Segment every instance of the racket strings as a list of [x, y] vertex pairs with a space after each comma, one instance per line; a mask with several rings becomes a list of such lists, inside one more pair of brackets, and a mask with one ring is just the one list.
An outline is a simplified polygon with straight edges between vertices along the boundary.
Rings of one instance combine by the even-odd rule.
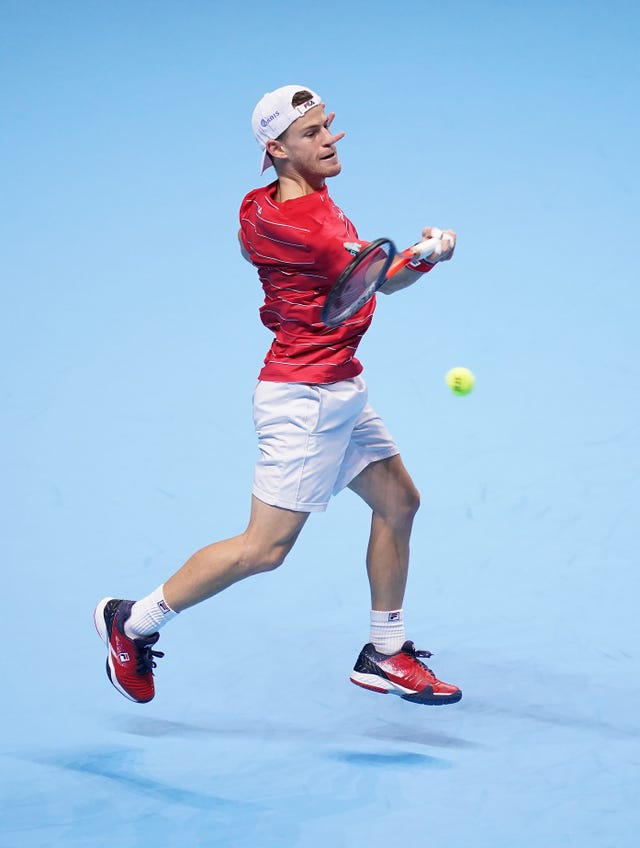
[[395, 247], [389, 239], [379, 239], [363, 248], [344, 270], [328, 296], [323, 312], [323, 321], [330, 326], [335, 326], [355, 314], [385, 282], [386, 274], [395, 254]]

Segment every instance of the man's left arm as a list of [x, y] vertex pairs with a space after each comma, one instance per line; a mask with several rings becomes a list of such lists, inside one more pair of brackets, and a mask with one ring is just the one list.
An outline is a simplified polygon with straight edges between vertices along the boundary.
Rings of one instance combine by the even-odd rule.
[[240, 247], [241, 253], [244, 259], [250, 263], [253, 264], [249, 254], [244, 244], [242, 236], [242, 232], [240, 229], [238, 232], [238, 239]]

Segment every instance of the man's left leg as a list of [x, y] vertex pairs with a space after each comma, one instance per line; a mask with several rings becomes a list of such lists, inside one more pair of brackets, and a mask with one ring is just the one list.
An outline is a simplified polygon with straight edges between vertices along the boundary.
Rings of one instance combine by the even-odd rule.
[[397, 610], [402, 607], [408, 572], [410, 537], [414, 518], [420, 503], [420, 496], [399, 455], [371, 463], [349, 484], [349, 488], [361, 497], [372, 510], [371, 528], [366, 561], [371, 593], [372, 610]]
[[371, 463], [350, 482], [349, 487], [372, 508], [372, 521], [366, 561], [371, 593], [371, 641], [362, 649], [351, 676], [352, 682], [374, 691], [397, 694], [407, 700], [428, 704], [454, 703], [461, 699], [461, 691], [456, 687], [438, 680], [433, 673], [419, 658], [430, 656], [429, 652], [415, 650], [413, 643], [405, 640], [402, 607], [407, 580], [412, 524], [420, 502], [419, 494], [399, 455]]

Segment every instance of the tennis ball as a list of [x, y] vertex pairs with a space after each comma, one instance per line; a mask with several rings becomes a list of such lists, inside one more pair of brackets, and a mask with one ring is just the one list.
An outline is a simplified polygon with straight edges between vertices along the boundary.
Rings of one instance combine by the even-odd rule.
[[471, 392], [474, 386], [475, 380], [473, 373], [469, 369], [462, 367], [454, 367], [448, 371], [445, 378], [447, 384], [454, 394], [461, 396], [465, 396]]

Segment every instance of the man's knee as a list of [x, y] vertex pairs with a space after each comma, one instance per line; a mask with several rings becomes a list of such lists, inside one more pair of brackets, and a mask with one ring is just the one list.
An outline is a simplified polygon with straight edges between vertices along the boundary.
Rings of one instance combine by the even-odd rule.
[[421, 502], [420, 497], [420, 493], [414, 485], [411, 483], [403, 487], [403, 489], [396, 502], [396, 507], [399, 519], [412, 521], [418, 511]]
[[252, 500], [252, 508], [250, 520], [246, 530], [242, 535], [243, 542], [239, 566], [245, 576], [274, 570], [282, 564], [295, 543], [302, 528], [308, 517], [308, 513], [295, 512], [266, 504], [254, 496]]
[[416, 488], [404, 488], [395, 492], [393, 496], [375, 505], [372, 513], [394, 530], [402, 532], [410, 531], [416, 514], [420, 506], [420, 495]]
[[240, 563], [241, 569], [247, 576], [260, 573], [272, 571], [282, 565], [292, 546], [293, 545], [280, 545], [256, 546], [248, 545], [244, 551]]

